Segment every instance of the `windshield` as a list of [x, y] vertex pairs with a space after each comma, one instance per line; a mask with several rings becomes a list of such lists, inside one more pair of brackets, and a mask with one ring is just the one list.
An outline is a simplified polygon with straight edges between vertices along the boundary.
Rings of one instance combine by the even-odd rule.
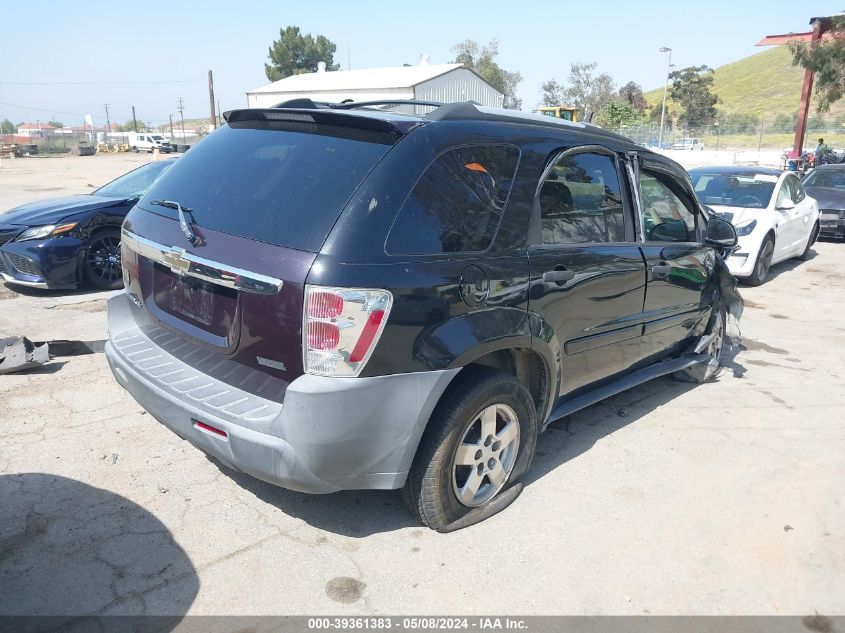
[[157, 140], [165, 140], [163, 136], [158, 135], [154, 135], [153, 134], [152, 139]]
[[808, 176], [804, 182], [805, 187], [824, 187], [838, 189], [845, 189], [845, 170], [835, 169], [819, 170], [814, 171]]
[[198, 226], [277, 245], [315, 252], [319, 250], [347, 202], [361, 182], [397, 139], [394, 135], [365, 129], [294, 121], [245, 121], [231, 123], [215, 131], [178, 161], [178, 165], [154, 185], [140, 203], [141, 207], [157, 214], [176, 218], [176, 211], [153, 203], [162, 200], [173, 201], [191, 210], [193, 219]]
[[696, 195], [703, 204], [753, 208], [765, 208], [769, 206], [778, 177], [770, 174], [752, 174], [706, 173], [692, 171], [690, 175], [693, 183]]
[[142, 196], [147, 191], [154, 181], [170, 167], [174, 160], [152, 162], [121, 176], [93, 192], [92, 195], [122, 198], [133, 198]]

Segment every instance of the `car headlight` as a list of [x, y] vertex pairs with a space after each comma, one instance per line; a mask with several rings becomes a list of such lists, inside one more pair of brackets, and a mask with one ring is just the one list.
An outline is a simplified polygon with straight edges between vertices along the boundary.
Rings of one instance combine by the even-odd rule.
[[16, 241], [22, 241], [40, 239], [62, 234], [70, 231], [77, 227], [78, 223], [69, 223], [58, 225], [47, 225], [30, 228], [26, 230], [18, 237]]
[[737, 236], [744, 236], [749, 235], [753, 231], [757, 224], [757, 220], [755, 219], [735, 227]]

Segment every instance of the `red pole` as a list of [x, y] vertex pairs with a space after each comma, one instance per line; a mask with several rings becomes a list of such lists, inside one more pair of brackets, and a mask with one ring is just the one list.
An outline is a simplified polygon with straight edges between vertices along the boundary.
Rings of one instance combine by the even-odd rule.
[[[806, 69], [803, 84], [801, 98], [795, 130], [793, 149], [793, 157], [798, 158], [802, 152], [810, 106], [814, 76], [814, 72], [810, 69]], [[813, 29], [810, 44], [811, 49], [815, 48], [823, 32], [823, 20], [817, 20], [813, 25]]]

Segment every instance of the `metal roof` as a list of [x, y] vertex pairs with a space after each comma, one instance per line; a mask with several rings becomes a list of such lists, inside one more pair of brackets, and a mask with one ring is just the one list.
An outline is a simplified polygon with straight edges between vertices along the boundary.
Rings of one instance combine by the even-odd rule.
[[409, 88], [462, 67], [464, 64], [422, 64], [413, 66], [392, 67], [339, 71], [326, 71], [293, 75], [272, 83], [250, 90], [247, 94], [332, 91], [347, 90], [405, 88]]

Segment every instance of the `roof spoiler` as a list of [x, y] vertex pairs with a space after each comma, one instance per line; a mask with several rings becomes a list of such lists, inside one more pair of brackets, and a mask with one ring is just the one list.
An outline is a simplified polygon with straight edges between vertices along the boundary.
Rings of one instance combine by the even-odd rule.
[[363, 129], [394, 134], [403, 135], [409, 131], [409, 127], [401, 122], [367, 116], [359, 116], [349, 113], [326, 108], [286, 108], [258, 108], [238, 109], [225, 112], [223, 116], [227, 124], [264, 121], [279, 121], [305, 123], [318, 123]]

